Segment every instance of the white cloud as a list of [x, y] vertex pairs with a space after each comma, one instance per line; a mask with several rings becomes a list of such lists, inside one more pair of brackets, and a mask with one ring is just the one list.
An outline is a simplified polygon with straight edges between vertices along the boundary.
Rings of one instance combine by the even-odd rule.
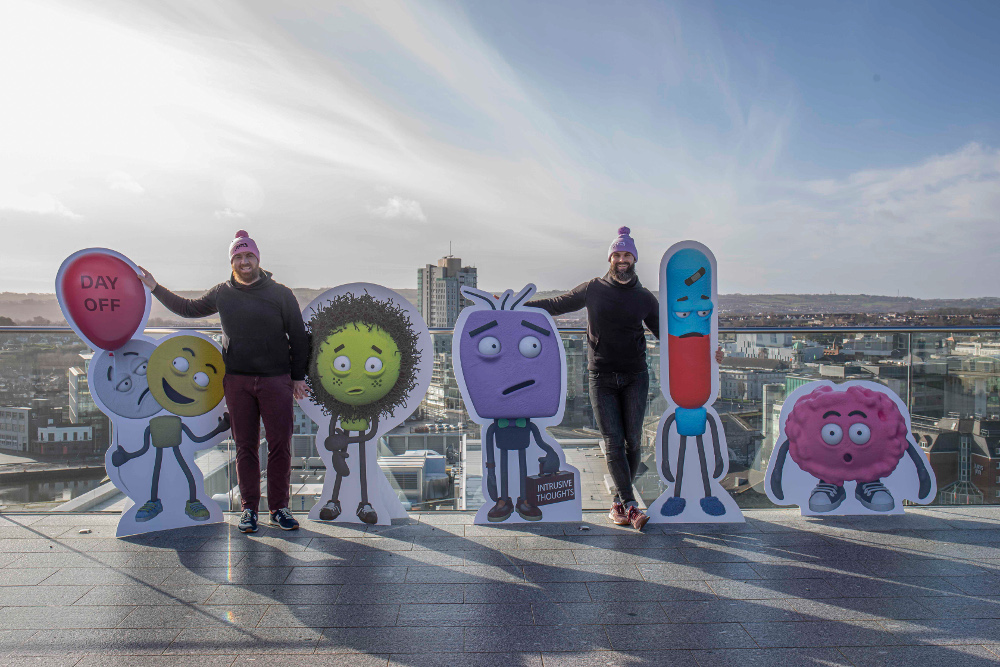
[[11, 192], [0, 192], [0, 210], [4, 210], [52, 216], [71, 219], [82, 219], [82, 216], [71, 210], [56, 197], [44, 193], [26, 194]]
[[132, 176], [125, 172], [119, 171], [108, 174], [107, 179], [108, 186], [113, 190], [117, 190], [139, 195], [145, 193], [145, 188], [136, 181]]
[[375, 207], [369, 207], [369, 212], [374, 216], [386, 219], [396, 219], [413, 220], [426, 223], [427, 219], [419, 202], [410, 199], [406, 199], [396, 196], [392, 196], [383, 205]]
[[216, 219], [241, 219], [246, 217], [245, 213], [228, 208], [217, 210], [213, 214]]

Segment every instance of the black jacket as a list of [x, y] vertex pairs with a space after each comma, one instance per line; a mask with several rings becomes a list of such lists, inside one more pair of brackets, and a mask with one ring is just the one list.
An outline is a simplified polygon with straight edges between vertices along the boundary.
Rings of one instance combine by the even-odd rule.
[[638, 372], [646, 370], [644, 324], [659, 339], [659, 311], [657, 298], [641, 285], [637, 277], [624, 286], [605, 275], [582, 284], [562, 295], [552, 298], [529, 301], [526, 305], [540, 308], [554, 316], [586, 308], [588, 313], [588, 370], [600, 372]]
[[227, 373], [270, 377], [290, 374], [293, 380], [304, 380], [307, 368], [309, 351], [308, 338], [297, 301], [289, 288], [273, 280], [271, 273], [261, 270], [261, 279], [251, 285], [239, 284], [232, 278], [211, 288], [198, 299], [188, 299], [178, 296], [158, 284], [152, 294], [167, 308], [176, 314], [188, 318], [206, 317], [219, 312], [223, 333], [223, 355]]

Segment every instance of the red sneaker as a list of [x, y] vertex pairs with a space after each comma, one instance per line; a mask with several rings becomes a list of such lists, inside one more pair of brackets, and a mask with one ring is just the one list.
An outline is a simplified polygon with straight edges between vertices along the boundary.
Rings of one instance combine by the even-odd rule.
[[617, 525], [627, 525], [629, 522], [627, 512], [624, 506], [621, 502], [615, 501], [612, 505], [610, 512], [608, 516], [610, 521]]
[[641, 531], [649, 518], [649, 517], [634, 505], [629, 507], [627, 513], [627, 522], [631, 524], [635, 529]]

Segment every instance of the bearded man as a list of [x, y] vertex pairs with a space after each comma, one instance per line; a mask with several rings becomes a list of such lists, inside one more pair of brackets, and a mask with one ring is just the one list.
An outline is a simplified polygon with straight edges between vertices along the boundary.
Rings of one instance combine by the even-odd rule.
[[552, 298], [531, 300], [526, 305], [540, 308], [555, 316], [587, 308], [588, 361], [590, 397], [596, 423], [606, 444], [606, 462], [616, 490], [608, 518], [617, 525], [631, 525], [640, 531], [649, 518], [639, 508], [634, 496], [633, 483], [639, 472], [642, 429], [648, 401], [649, 378], [646, 363], [646, 346], [644, 326], [659, 340], [659, 308], [656, 296], [641, 284], [634, 270], [638, 255], [629, 227], [620, 227], [608, 250], [609, 269], [605, 275], [586, 282], [564, 294]]
[[271, 523], [285, 530], [295, 530], [300, 526], [289, 511], [293, 411], [292, 398], [305, 398], [309, 343], [299, 306], [290, 289], [272, 279], [272, 274], [261, 269], [257, 244], [241, 229], [229, 246], [231, 277], [196, 299], [182, 298], [159, 285], [150, 273], [141, 267], [139, 277], [165, 307], [181, 317], [200, 318], [219, 313], [223, 332], [224, 390], [236, 447], [236, 467], [243, 511], [238, 527], [244, 533], [257, 532], [261, 481], [259, 453], [260, 421], [264, 423], [268, 445], [267, 465], [268, 501]]

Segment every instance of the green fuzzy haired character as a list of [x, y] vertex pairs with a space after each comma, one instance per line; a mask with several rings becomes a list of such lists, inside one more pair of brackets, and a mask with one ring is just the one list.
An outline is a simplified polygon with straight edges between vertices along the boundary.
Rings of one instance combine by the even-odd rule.
[[337, 475], [331, 498], [320, 511], [320, 520], [333, 521], [341, 514], [339, 495], [342, 478], [351, 474], [347, 463], [349, 443], [359, 444], [361, 498], [356, 514], [364, 523], [377, 523], [377, 513], [368, 501], [365, 443], [376, 437], [380, 418], [389, 418], [405, 404], [416, 383], [417, 370], [421, 355], [417, 345], [418, 337], [406, 312], [393, 302], [377, 300], [366, 292], [360, 295], [348, 293], [336, 297], [317, 309], [307, 325], [312, 341], [311, 357], [306, 381], [313, 397], [324, 413], [331, 416], [328, 436], [323, 444], [332, 454], [332, 464]]

